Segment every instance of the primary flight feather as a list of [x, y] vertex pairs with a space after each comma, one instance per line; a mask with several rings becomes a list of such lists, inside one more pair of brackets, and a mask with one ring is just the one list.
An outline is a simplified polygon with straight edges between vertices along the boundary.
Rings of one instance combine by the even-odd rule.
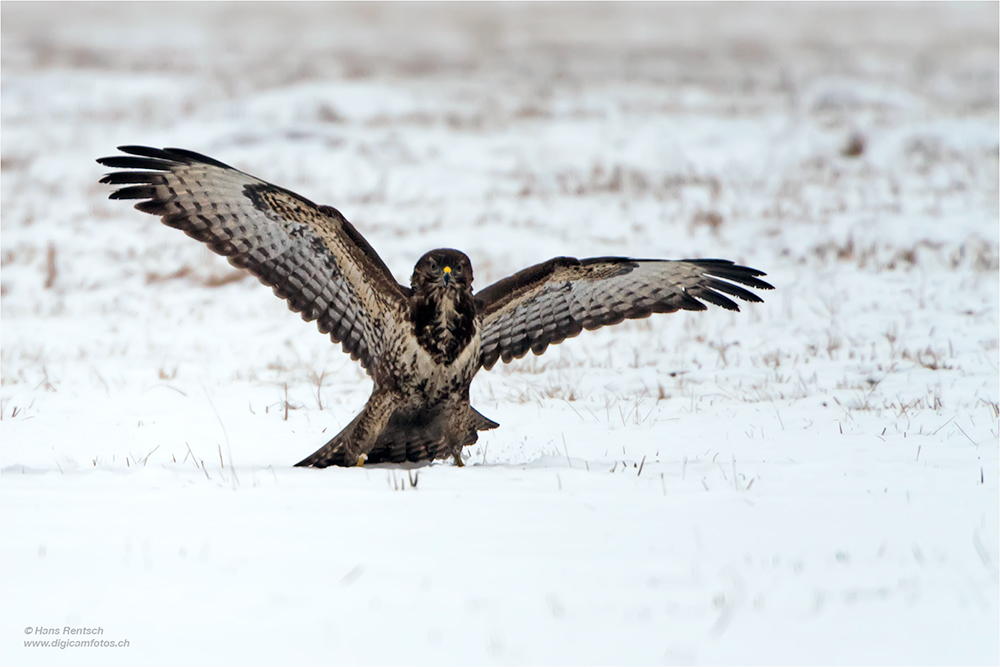
[[731, 297], [754, 303], [762, 300], [745, 287], [769, 290], [763, 272], [718, 259], [654, 260], [607, 257], [580, 260], [561, 256], [521, 271], [474, 294], [472, 265], [466, 255], [455, 249], [433, 249], [418, 260], [409, 287], [398, 284], [377, 253], [341, 213], [197, 153], [181, 149], [120, 146], [121, 155], [97, 159], [101, 165], [123, 170], [106, 174], [100, 182], [124, 186], [110, 194], [111, 199], [137, 199], [136, 209], [155, 215], [255, 275], [307, 321], [316, 321], [320, 330], [361, 363], [374, 382], [373, 393], [363, 410], [339, 434], [297, 465], [320, 467], [380, 462], [422, 461], [450, 457], [460, 466], [462, 448], [477, 441], [479, 431], [499, 426], [471, 407], [468, 390], [477, 371], [532, 353], [541, 354], [548, 346], [593, 329], [658, 313], [707, 309], [704, 302], [739, 311]]

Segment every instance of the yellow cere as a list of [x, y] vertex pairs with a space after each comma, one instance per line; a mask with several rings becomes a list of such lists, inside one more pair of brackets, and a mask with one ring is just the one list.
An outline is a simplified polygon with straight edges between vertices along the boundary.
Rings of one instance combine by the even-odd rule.
[[445, 266], [443, 270], [444, 273], [449, 274], [453, 271], [452, 270], [450, 266]]

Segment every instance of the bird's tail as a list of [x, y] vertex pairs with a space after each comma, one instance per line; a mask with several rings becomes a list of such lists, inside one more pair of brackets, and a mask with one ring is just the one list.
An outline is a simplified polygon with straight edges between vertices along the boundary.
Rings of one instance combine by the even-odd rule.
[[295, 465], [299, 467], [309, 467], [324, 468], [332, 465], [343, 466], [356, 466], [367, 460], [365, 456], [373, 447], [379, 435], [385, 428], [393, 411], [392, 398], [386, 394], [374, 393], [362, 411], [339, 433], [318, 450]]
[[358, 414], [351, 423], [319, 449], [308, 457], [295, 464], [296, 467], [309, 467], [324, 468], [330, 466], [357, 466], [359, 454], [354, 452], [354, 447], [349, 446], [354, 437], [354, 431], [362, 414]]
[[379, 438], [375, 446], [369, 453], [367, 463], [386, 463], [429, 462], [449, 455], [443, 438], [439, 435], [418, 429], [387, 429]]
[[475, 408], [471, 408], [475, 421], [474, 426], [477, 431], [490, 430], [499, 427], [499, 423], [493, 421], [478, 412]]
[[[398, 422], [383, 415], [381, 403], [373, 397], [367, 406], [351, 423], [313, 454], [295, 465], [301, 467], [355, 466], [362, 462], [370, 464], [385, 463], [423, 462], [455, 455], [444, 436], [443, 424], [436, 420], [418, 425], [402, 420]], [[460, 442], [462, 447], [474, 444], [478, 439], [478, 431], [496, 429], [499, 424], [487, 418], [470, 406], [472, 417], [468, 432]], [[380, 421], [382, 425], [372, 446], [366, 447], [366, 442], [372, 442], [366, 438]], [[359, 461], [362, 452], [366, 457]]]
[[[455, 454], [447, 445], [441, 429], [435, 423], [419, 426], [406, 425], [395, 428], [391, 425], [379, 435], [375, 446], [368, 454], [367, 463], [397, 463], [431, 461], [438, 458], [446, 458]], [[469, 446], [478, 441], [478, 431], [496, 429], [499, 424], [487, 418], [470, 406], [473, 418], [471, 427], [462, 442], [462, 447]]]

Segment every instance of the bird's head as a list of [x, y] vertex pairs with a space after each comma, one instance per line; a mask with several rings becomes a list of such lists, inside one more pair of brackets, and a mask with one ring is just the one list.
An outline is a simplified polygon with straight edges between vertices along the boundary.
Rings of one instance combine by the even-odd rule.
[[453, 290], [459, 292], [471, 289], [473, 274], [469, 258], [463, 253], [457, 250], [444, 248], [430, 251], [418, 260], [411, 279], [411, 286], [416, 291], [425, 291]]

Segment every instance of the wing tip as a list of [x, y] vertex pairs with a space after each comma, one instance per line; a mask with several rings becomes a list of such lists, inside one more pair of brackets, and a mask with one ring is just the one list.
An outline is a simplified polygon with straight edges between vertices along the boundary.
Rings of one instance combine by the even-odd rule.
[[759, 279], [760, 277], [767, 276], [766, 272], [747, 266], [737, 264], [731, 260], [713, 259], [688, 259], [683, 261], [694, 265], [704, 270], [710, 275], [757, 289], [766, 290], [774, 290], [774, 286], [767, 282]]
[[187, 149], [170, 147], [162, 148], [130, 144], [116, 146], [117, 150], [125, 154], [98, 158], [94, 160], [101, 165], [116, 168], [130, 168], [149, 169], [161, 171], [169, 170], [172, 166], [199, 163], [226, 169], [234, 168], [213, 158]]

